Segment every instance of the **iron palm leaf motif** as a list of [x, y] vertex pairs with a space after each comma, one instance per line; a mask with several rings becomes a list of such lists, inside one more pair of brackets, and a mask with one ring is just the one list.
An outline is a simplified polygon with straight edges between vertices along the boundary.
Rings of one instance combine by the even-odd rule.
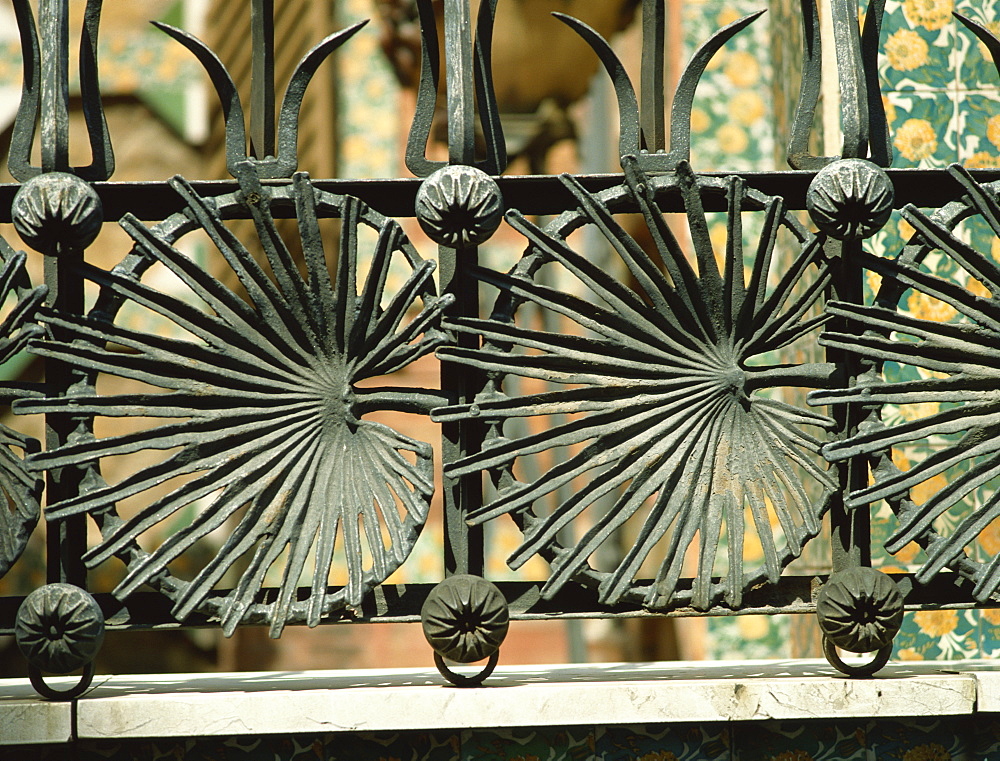
[[[823, 452], [833, 462], [856, 456], [870, 456], [874, 482], [848, 496], [847, 506], [859, 508], [885, 498], [898, 517], [899, 527], [887, 538], [886, 549], [894, 554], [913, 540], [925, 548], [928, 558], [915, 579], [924, 583], [948, 567], [975, 581], [974, 596], [983, 601], [1000, 588], [1000, 555], [985, 564], [976, 563], [965, 551], [1000, 514], [1000, 492], [993, 489], [944, 535], [937, 530], [938, 521], [1000, 475], [1000, 368], [997, 351], [1000, 340], [1000, 268], [992, 258], [963, 241], [957, 228], [970, 217], [982, 221], [1000, 237], [1000, 182], [981, 185], [957, 164], [948, 171], [963, 186], [963, 197], [928, 215], [909, 204], [900, 211], [916, 232], [894, 261], [865, 254], [860, 263], [883, 278], [873, 305], [863, 306], [831, 301], [826, 307], [831, 314], [845, 316], [858, 328], [850, 334], [826, 332], [820, 342], [855, 352], [870, 362], [870, 370], [854, 388], [813, 392], [810, 404], [855, 403], [870, 409], [869, 419], [855, 436], [825, 445]], [[897, 304], [908, 288], [955, 312], [955, 320], [940, 322], [905, 313]], [[892, 462], [892, 448], [926, 440], [933, 443], [933, 453], [903, 471]], [[946, 257], [977, 285], [974, 291], [958, 280], [932, 273], [924, 264], [930, 255]], [[907, 409], [925, 411], [900, 424], [884, 424], [879, 413], [880, 405], [924, 405]], [[907, 378], [889, 383], [879, 374], [885, 361], [915, 370]], [[930, 486], [931, 496], [918, 505], [911, 498], [912, 489]], [[942, 476], [945, 484], [935, 490], [933, 483]]]
[[[453, 319], [447, 328], [481, 335], [482, 349], [446, 347], [437, 351], [440, 358], [479, 368], [497, 379], [475, 403], [435, 410], [436, 421], [477, 418], [494, 426], [483, 449], [445, 468], [454, 476], [489, 469], [498, 483], [497, 497], [469, 515], [474, 524], [508, 513], [523, 527], [523, 542], [508, 561], [515, 568], [537, 553], [549, 559], [553, 570], [542, 591], [548, 597], [573, 578], [596, 585], [603, 604], [632, 601], [655, 609], [687, 603], [704, 610], [719, 602], [738, 608], [748, 587], [764, 579], [776, 581], [783, 568], [817, 532], [836, 482], [819, 456], [822, 432], [833, 427], [833, 420], [767, 394], [772, 388], [824, 386], [829, 365], [769, 364], [768, 358], [813, 333], [825, 319], [817, 306], [830, 279], [820, 241], [786, 213], [782, 200], [748, 189], [739, 178], [700, 178], [682, 161], [675, 173], [648, 177], [626, 159], [626, 184], [592, 195], [570, 176], [563, 179], [577, 206], [542, 229], [514, 210], [506, 219], [530, 241], [524, 257], [508, 275], [479, 268], [477, 277], [502, 291], [491, 320]], [[631, 285], [622, 284], [566, 242], [570, 232], [585, 226], [597, 230], [625, 265]], [[693, 268], [657, 203], [671, 194], [681, 197], [697, 265]], [[611, 572], [593, 571], [590, 558], [632, 519], [636, 537]], [[711, 195], [728, 203], [728, 234], [720, 268], [710, 240], [704, 202]], [[515, 312], [525, 301], [576, 326], [575, 334], [535, 329], [514, 323]], [[764, 221], [749, 280], [744, 278], [743, 213], [760, 212]], [[656, 251], [650, 256], [612, 216], [619, 211], [640, 212]], [[505, 394], [502, 380], [515, 377], [547, 381], [555, 389], [529, 395]], [[522, 481], [516, 476], [520, 461], [551, 454], [556, 464], [537, 479]], [[773, 272], [778, 233], [787, 234], [797, 252], [786, 272]], [[755, 532], [764, 551], [761, 570], [744, 568], [744, 538]], [[697, 542], [697, 574], [690, 592], [679, 587], [686, 551]], [[533, 433], [514, 435], [503, 427], [518, 418], [539, 418], [550, 423]], [[561, 289], [539, 284], [534, 276], [544, 264], [559, 271]], [[637, 578], [656, 547], [662, 552], [652, 581]], [[570, 492], [549, 512], [535, 506], [563, 486]], [[728, 570], [714, 579], [721, 537], [726, 536]], [[576, 544], [564, 547], [557, 537], [569, 525], [578, 527]], [[610, 507], [594, 510], [603, 498]]]
[[[7, 509], [0, 509], [0, 578], [4, 575], [21, 555], [38, 520], [41, 483], [38, 478], [25, 470], [22, 454], [37, 450], [38, 442], [5, 425], [0, 425], [0, 489]], [[48, 293], [45, 286], [32, 287], [25, 268], [25, 252], [15, 251], [0, 237], [0, 305], [4, 310], [4, 316], [0, 323], [0, 365], [6, 363], [25, 349], [30, 339], [41, 334], [42, 330], [34, 321], [36, 311]], [[7, 402], [38, 392], [6, 383], [0, 391]]]
[[[148, 583], [171, 595], [179, 620], [197, 611], [219, 617], [227, 635], [241, 622], [269, 622], [276, 637], [287, 622], [302, 621], [314, 626], [333, 609], [360, 604], [364, 595], [404, 562], [425, 520], [434, 482], [431, 446], [365, 417], [378, 409], [425, 413], [440, 397], [428, 391], [358, 384], [393, 373], [435, 349], [446, 337], [435, 325], [452, 296], [436, 297], [432, 277], [435, 263], [421, 260], [398, 226], [356, 199], [317, 190], [302, 172], [285, 185], [262, 187], [252, 164], [241, 165], [239, 193], [217, 199], [202, 198], [180, 177], [171, 182], [186, 204], [185, 211], [151, 228], [128, 215], [121, 224], [136, 243], [132, 254], [111, 273], [81, 264], [78, 273], [101, 288], [101, 297], [88, 318], [48, 312], [41, 319], [68, 338], [35, 343], [34, 352], [98, 372], [148, 384], [163, 392], [102, 397], [92, 387], [22, 405], [21, 410], [154, 419], [148, 429], [73, 443], [32, 457], [35, 470], [95, 464], [103, 458], [143, 451], [169, 453], [112, 485], [90, 478], [82, 494], [49, 507], [49, 521], [90, 512], [101, 526], [102, 540], [84, 556], [91, 567], [115, 555], [125, 560], [129, 571], [114, 593], [123, 598]], [[222, 255], [246, 296], [224, 285], [172, 244], [193, 228], [202, 230]], [[167, 566], [214, 530], [226, 535], [212, 559], [189, 582], [169, 575]], [[171, 323], [191, 339], [169, 338], [117, 324], [109, 318], [125, 300]], [[278, 208], [294, 214], [306, 266], [303, 276], [271, 217]], [[260, 265], [222, 220], [236, 216], [252, 218], [268, 267]], [[194, 505], [198, 515], [147, 553], [137, 538]], [[154, 498], [129, 517], [118, 516], [115, 504], [177, 478], [183, 481], [163, 497]], [[154, 262], [166, 268], [188, 291], [181, 296], [162, 292], [139, 279]], [[320, 217], [340, 217], [335, 267], [328, 267]], [[359, 276], [359, 229], [367, 226], [378, 234], [366, 279]], [[265, 604], [257, 599], [267, 572], [285, 558], [278, 597]], [[223, 595], [210, 594], [237, 561], [245, 563], [234, 588]], [[327, 589], [334, 558], [346, 566], [347, 584], [339, 590]], [[385, 290], [391, 271], [410, 273], [391, 298]], [[309, 563], [313, 580], [305, 595], [297, 590]]]

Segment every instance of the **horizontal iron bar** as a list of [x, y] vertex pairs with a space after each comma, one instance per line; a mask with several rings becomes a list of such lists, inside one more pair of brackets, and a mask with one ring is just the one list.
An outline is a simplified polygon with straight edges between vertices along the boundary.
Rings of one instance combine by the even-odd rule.
[[[116, 221], [129, 212], [145, 221], [158, 221], [181, 209], [183, 205], [179, 196], [164, 182], [98, 182], [93, 185], [102, 200], [105, 220]], [[329, 192], [355, 196], [384, 215], [397, 218], [413, 216], [415, 195], [422, 180], [414, 178], [367, 180], [313, 180], [313, 186]], [[502, 176], [498, 180], [506, 205], [528, 214], [551, 215], [575, 206], [575, 200], [556, 175], [535, 176]], [[939, 207], [961, 196], [962, 187], [943, 170], [889, 169], [888, 173], [895, 187], [897, 208], [909, 203], [922, 207]], [[806, 190], [815, 173], [807, 171], [780, 171], [782, 172], [704, 173], [711, 177], [740, 176], [747, 186], [769, 195], [783, 197], [790, 209], [804, 209]], [[238, 190], [235, 180], [191, 181], [194, 191], [203, 196], [218, 196]], [[622, 174], [596, 174], [576, 176], [588, 191], [595, 192], [625, 182]], [[0, 184], [0, 222], [11, 222], [10, 208], [19, 184]], [[970, 170], [980, 184], [1000, 179], [1000, 171], [991, 170]], [[706, 203], [708, 211], [726, 211], [726, 200], [720, 195], [717, 203]], [[663, 203], [664, 211], [684, 211], [679, 195], [675, 204]], [[264, 184], [279, 185], [290, 181], [276, 180]], [[295, 211], [289, 207], [286, 215], [293, 216]]]
[[[495, 582], [510, 606], [510, 617], [515, 620], [529, 620], [747, 615], [754, 614], [799, 614], [815, 612], [815, 597], [827, 576], [784, 576], [777, 585], [767, 585], [747, 593], [744, 608], [738, 611], [720, 607], [704, 611], [682, 608], [656, 614], [635, 605], [603, 607], [598, 604], [595, 591], [579, 586], [566, 586], [551, 600], [541, 599], [539, 582], [505, 581]], [[216, 626], [217, 622], [194, 614], [183, 626], [170, 614], [171, 602], [160, 594], [148, 592], [132, 595], [124, 605], [106, 592], [94, 595], [107, 620], [106, 627], [111, 630], [172, 629]], [[422, 604], [435, 584], [381, 585], [365, 599], [360, 610], [346, 610], [323, 620], [324, 624], [351, 623], [394, 623], [419, 621]], [[942, 573], [926, 585], [914, 585], [906, 600], [906, 610], [943, 609], [964, 609], [980, 607], [1000, 607], [1000, 601], [986, 605], [976, 603], [971, 594], [971, 584], [954, 574]], [[12, 635], [17, 610], [24, 597], [0, 597], [0, 635]], [[276, 597], [278, 589], [265, 589], [260, 598], [269, 600]], [[679, 590], [689, 589], [692, 582], [689, 578], [679, 585]], [[897, 574], [892, 577], [899, 581], [913, 574]], [[301, 594], [306, 596], [310, 590], [302, 587]], [[213, 596], [222, 596], [226, 592], [218, 590]]]

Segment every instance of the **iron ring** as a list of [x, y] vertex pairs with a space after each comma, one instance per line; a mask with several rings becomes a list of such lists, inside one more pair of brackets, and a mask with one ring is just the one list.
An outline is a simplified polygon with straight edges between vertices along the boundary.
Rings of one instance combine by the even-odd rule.
[[31, 684], [38, 694], [49, 700], [71, 700], [83, 694], [91, 685], [95, 672], [94, 662], [92, 661], [85, 665], [79, 682], [73, 687], [67, 690], [56, 690], [45, 683], [41, 670], [32, 664], [28, 664], [28, 673]]
[[877, 650], [873, 659], [868, 663], [861, 665], [851, 665], [842, 660], [837, 652], [837, 647], [830, 638], [823, 635], [823, 648], [826, 659], [837, 669], [849, 677], [866, 677], [871, 676], [883, 668], [889, 661], [893, 646], [891, 642]]
[[442, 656], [435, 651], [434, 654], [434, 662], [437, 669], [444, 678], [457, 687], [470, 687], [479, 685], [492, 674], [499, 660], [499, 649], [491, 654], [485, 667], [478, 674], [467, 676], [454, 672], [446, 665]]

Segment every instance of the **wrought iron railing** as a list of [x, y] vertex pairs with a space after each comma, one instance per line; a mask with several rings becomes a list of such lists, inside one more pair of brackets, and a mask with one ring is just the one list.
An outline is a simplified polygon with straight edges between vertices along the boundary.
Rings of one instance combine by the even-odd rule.
[[[860, 32], [854, 2], [832, 3], [844, 142], [840, 156], [811, 156], [810, 135], [820, 92], [820, 34], [816, 4], [803, 0], [803, 80], [788, 149], [789, 172], [698, 173], [690, 166], [691, 112], [696, 84], [716, 51], [760, 14], [731, 23], [699, 48], [678, 81], [668, 125], [664, 119], [664, 1], [643, 2], [643, 76], [639, 95], [608, 42], [582, 22], [559, 16], [592, 47], [613, 81], [620, 119], [621, 174], [507, 177], [503, 130], [492, 89], [490, 48], [496, 0], [481, 3], [475, 23], [464, 0], [445, 1], [442, 45], [431, 0], [418, 0], [424, 59], [406, 161], [417, 178], [367, 181], [312, 178], [297, 167], [297, 116], [308, 81], [323, 60], [360, 30], [360, 24], [327, 37], [301, 59], [275, 117], [271, 0], [252, 1], [253, 86], [249, 137], [239, 93], [224, 65], [207, 46], [180, 28], [159, 27], [198, 57], [223, 104], [230, 181], [114, 183], [112, 149], [102, 110], [96, 50], [101, 1], [89, 0], [80, 48], [81, 96], [94, 161], [84, 168], [68, 163], [68, 1], [41, 0], [37, 31], [28, 0], [14, 0], [24, 55], [24, 84], [8, 165], [20, 185], [0, 186], [2, 215], [45, 260], [44, 283], [30, 282], [22, 254], [3, 241], [3, 359], [25, 350], [45, 360], [45, 383], [6, 386], [15, 413], [45, 415], [45, 446], [5, 428], [0, 481], [11, 509], [1, 512], [3, 573], [18, 560], [45, 504], [48, 584], [24, 598], [0, 598], [0, 632], [15, 635], [39, 693], [65, 699], [86, 690], [104, 631], [167, 625], [267, 625], [275, 638], [291, 624], [421, 620], [441, 672], [455, 683], [479, 683], [493, 668], [510, 619], [817, 612], [830, 662], [849, 674], [870, 675], [886, 664], [904, 609], [991, 606], [1000, 583], [1000, 564], [976, 562], [965, 549], [1000, 513], [1000, 495], [988, 497], [946, 534], [934, 521], [998, 473], [1000, 268], [955, 229], [974, 216], [1000, 235], [1000, 182], [987, 172], [890, 169], [891, 147], [876, 71], [882, 4], [873, 1]], [[429, 514], [438, 466], [443, 469], [445, 576], [439, 584], [385, 584], [405, 562]], [[510, 518], [524, 535], [511, 566], [540, 555], [552, 570], [539, 581], [485, 581], [483, 523]], [[899, 520], [887, 550], [915, 541], [926, 550], [927, 562], [917, 574], [888, 576], [871, 568], [870, 504], [886, 499]], [[524, 238], [524, 254], [506, 274], [477, 265], [477, 252], [504, 221]], [[826, 523], [831, 527], [833, 573], [829, 578], [782, 573]], [[85, 252], [103, 224], [118, 222], [134, 242], [113, 270], [88, 264]], [[895, 209], [913, 226], [912, 237], [895, 260], [865, 254], [865, 244]], [[384, 410], [429, 416], [442, 433], [441, 464], [428, 443], [371, 418]], [[432, 353], [441, 361], [439, 389], [397, 388], [388, 377]], [[896, 308], [908, 288], [950, 305], [957, 317], [946, 323], [913, 318]], [[208, 237], [229, 272], [222, 278], [178, 249], [178, 241], [195, 230]], [[444, 64], [448, 162], [425, 158]], [[125, 577], [112, 594], [87, 594], [87, 570], [115, 556], [126, 565]], [[983, 286], [977, 294], [921, 268], [928, 255], [947, 257]], [[214, 555], [186, 579], [170, 566], [206, 536], [222, 534]], [[893, 465], [892, 448], [936, 436], [937, 452], [904, 471]], [[882, 423], [881, 406], [936, 402], [935, 411], [899, 425]], [[111, 484], [100, 475], [103, 459], [146, 452], [145, 463]], [[607, 242], [615, 266], [598, 265], [571, 234], [585, 227]], [[919, 506], [909, 492], [960, 463], [964, 468]], [[397, 220], [415, 217], [439, 250], [418, 252]], [[183, 512], [191, 515], [151, 548], [138, 539]], [[69, 692], [46, 686], [44, 673], [85, 672]], [[921, 369], [918, 379], [895, 381], [880, 372], [887, 361]], [[123, 379], [142, 391], [109, 395], [96, 388], [103, 375]], [[443, 659], [490, 664], [474, 678], [454, 674]], [[883, 278], [873, 304], [862, 303], [864, 270]], [[1000, 44], [983, 26], [959, 17], [996, 57]], [[118, 319], [124, 307], [147, 314], [157, 330]], [[726, 240], [714, 246], [706, 218], [724, 216]], [[235, 218], [252, 222], [253, 241], [241, 240], [226, 224]], [[756, 568], [745, 562], [743, 548], [750, 534], [763, 550]], [[842, 661], [837, 648], [876, 655], [862, 666]], [[95, 437], [94, 419], [116, 420], [117, 434]], [[172, 292], [143, 277], [154, 268], [173, 279]], [[500, 293], [493, 304], [479, 297], [483, 283]], [[342, 567], [346, 584], [329, 586], [333, 566]], [[624, 551], [594, 557], [624, 537]], [[85, 282], [99, 295], [84, 309]], [[31, 166], [37, 131], [41, 161]]]

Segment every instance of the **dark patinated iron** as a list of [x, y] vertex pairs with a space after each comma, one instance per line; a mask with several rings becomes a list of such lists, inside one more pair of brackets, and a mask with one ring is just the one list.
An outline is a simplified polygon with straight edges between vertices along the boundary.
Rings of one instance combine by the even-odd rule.
[[[0, 213], [45, 260], [45, 285], [29, 283], [24, 256], [0, 240], [0, 293], [8, 315], [0, 325], [0, 363], [28, 347], [45, 366], [44, 384], [2, 386], [16, 412], [46, 415], [45, 450], [21, 433], [0, 428], [0, 485], [11, 509], [0, 512], [0, 574], [18, 561], [37, 519], [45, 474], [48, 584], [26, 598], [0, 598], [0, 632], [15, 633], [41, 694], [65, 700], [86, 690], [103, 630], [151, 627], [268, 625], [273, 637], [292, 624], [421, 620], [441, 673], [455, 684], [479, 684], [493, 671], [510, 619], [817, 612], [829, 661], [851, 675], [871, 675], [887, 662], [903, 610], [992, 605], [1000, 589], [1000, 559], [975, 560], [967, 550], [1000, 515], [1000, 495], [993, 494], [947, 528], [940, 523], [964, 498], [1000, 474], [999, 266], [962, 236], [961, 224], [974, 218], [1000, 237], [1000, 177], [961, 169], [894, 171], [877, 70], [883, 2], [869, 6], [862, 29], [850, 0], [830, 6], [844, 145], [835, 157], [810, 153], [822, 68], [819, 8], [802, 0], [804, 75], [787, 147], [792, 171], [699, 173], [691, 163], [691, 113], [698, 82], [721, 47], [761, 15], [754, 12], [716, 32], [696, 50], [671, 96], [665, 92], [665, 2], [645, 0], [639, 92], [606, 39], [577, 19], [555, 14], [589, 44], [611, 78], [619, 110], [621, 174], [500, 177], [508, 158], [490, 68], [497, 0], [484, 0], [474, 21], [469, 0], [414, 0], [421, 27], [421, 73], [405, 158], [414, 177], [366, 181], [297, 174], [299, 113], [306, 88], [321, 62], [363, 28], [363, 22], [326, 36], [301, 59], [276, 106], [274, 0], [250, 2], [251, 87], [248, 125], [232, 76], [214, 52], [180, 28], [158, 26], [198, 57], [222, 104], [230, 182], [109, 183], [114, 161], [101, 103], [96, 43], [102, 2], [87, 0], [80, 51], [81, 100], [94, 161], [87, 167], [69, 166], [68, 2], [41, 0], [37, 28], [27, 0], [14, 0], [24, 56], [24, 86], [12, 137], [10, 171], [24, 185], [0, 186]], [[372, 418], [387, 411], [429, 416], [440, 425], [445, 578], [436, 584], [385, 584], [406, 562], [436, 497], [432, 446]], [[925, 552], [920, 570], [900, 584], [871, 568], [870, 505], [884, 498], [899, 519], [887, 550], [915, 542]], [[523, 534], [510, 565], [541, 556], [552, 571], [533, 582], [488, 582], [486, 523], [511, 518]], [[789, 575], [787, 568], [827, 521], [832, 535], [831, 578]], [[863, 247], [897, 205], [915, 232], [896, 258], [868, 256]], [[119, 222], [133, 242], [110, 272], [83, 261], [104, 221]], [[479, 253], [504, 221], [524, 242], [524, 253], [507, 272], [479, 266]], [[383, 379], [434, 352], [441, 360], [439, 388], [396, 388]], [[953, 307], [951, 323], [911, 317], [898, 309], [906, 290]], [[125, 563], [126, 575], [112, 594], [87, 594], [88, 571], [113, 557]], [[941, 442], [937, 452], [903, 470], [893, 463], [893, 449], [930, 436]], [[213, 535], [223, 538], [189, 579], [169, 566]], [[114, 483], [101, 477], [101, 460], [137, 452], [149, 458]], [[947, 259], [978, 283], [976, 293], [926, 270], [929, 256]], [[399, 221], [415, 219], [437, 246], [437, 263], [408, 240]], [[178, 244], [194, 231], [212, 242], [211, 267], [191, 259]], [[939, 405], [899, 425], [881, 418], [884, 405]], [[111, 395], [97, 391], [103, 375], [148, 385], [148, 392]], [[428, 159], [433, 120], [447, 120], [447, 161]], [[572, 234], [582, 229], [612, 252], [612, 266], [599, 265]], [[83, 669], [83, 678], [69, 691], [52, 690], [40, 675]], [[981, 23], [958, 17], [996, 59], [1000, 43]], [[185, 294], [166, 293], [149, 275], [153, 267], [170, 272]], [[883, 377], [887, 361], [920, 369], [918, 381]], [[453, 672], [444, 659], [489, 662], [473, 677]], [[96, 416], [122, 422], [122, 430], [100, 439], [92, 431]], [[862, 300], [865, 271], [882, 276], [874, 304]], [[919, 505], [911, 492], [941, 476], [949, 480]], [[764, 550], [756, 566], [743, 557], [749, 534]], [[843, 661], [838, 650], [876, 653], [863, 665]], [[251, 240], [240, 239], [226, 223], [248, 219]], [[137, 327], [121, 318], [125, 306], [149, 320]], [[84, 281], [96, 287], [96, 304], [84, 309]], [[29, 163], [38, 132], [40, 166]], [[347, 584], [329, 585], [335, 565]], [[481, 284], [500, 297], [485, 305]], [[90, 521], [101, 535], [87, 546]]]
[[[492, 672], [498, 662], [499, 650], [509, 628], [509, 614], [507, 602], [497, 587], [483, 578], [466, 574], [458, 574], [445, 579], [433, 588], [421, 608], [420, 617], [425, 638], [434, 650], [436, 666], [442, 675], [457, 686], [471, 686], [482, 683]], [[447, 667], [445, 659], [464, 664], [489, 659], [487, 665], [477, 674], [470, 676], [458, 674]]]
[[[37, 589], [26, 598], [18, 610], [15, 627], [15, 638], [19, 649], [29, 663], [29, 673], [32, 684], [39, 693], [51, 699], [71, 699], [83, 693], [89, 686], [94, 675], [93, 660], [99, 651], [104, 640], [104, 616], [94, 598], [78, 586], [62, 583], [52, 583]], [[82, 679], [68, 690], [56, 690], [45, 683], [42, 672], [53, 674], [67, 674], [81, 668], [85, 670]]]
[[[855, 676], [866, 676], [875, 673], [885, 665], [891, 653], [893, 640], [902, 625], [904, 596], [894, 581], [887, 575], [869, 567], [856, 567], [834, 573], [821, 589], [816, 601], [816, 614], [824, 636], [824, 649], [827, 656], [839, 669]], [[877, 653], [870, 662], [861, 666], [845, 664], [839, 657], [836, 647], [855, 653]]]

